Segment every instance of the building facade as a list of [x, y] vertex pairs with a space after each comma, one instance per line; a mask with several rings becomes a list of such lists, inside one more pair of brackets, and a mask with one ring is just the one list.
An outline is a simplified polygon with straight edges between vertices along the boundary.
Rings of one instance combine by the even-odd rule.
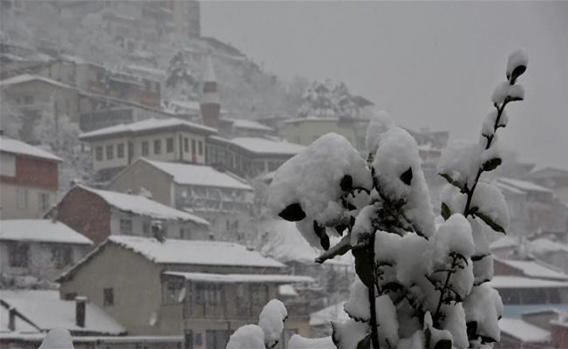
[[58, 180], [58, 165], [61, 159], [41, 149], [16, 140], [0, 136], [0, 214], [2, 219], [41, 218], [57, 200]]

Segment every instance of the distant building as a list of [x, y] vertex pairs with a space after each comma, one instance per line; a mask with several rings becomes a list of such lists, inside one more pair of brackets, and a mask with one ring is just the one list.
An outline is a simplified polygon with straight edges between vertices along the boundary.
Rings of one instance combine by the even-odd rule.
[[156, 109], [133, 105], [126, 105], [122, 105], [106, 107], [93, 111], [80, 114], [79, 127], [83, 132], [87, 132], [124, 124], [129, 124], [153, 118], [158, 119], [171, 118], [172, 114]]
[[28, 219], [24, 220], [0, 220], [0, 274], [6, 277], [21, 276], [33, 276], [39, 279], [52, 280], [84, 257], [92, 246], [92, 241], [62, 223], [50, 220]]
[[[205, 164], [206, 159], [205, 150], [206, 137], [217, 133], [216, 129], [175, 118], [167, 119], [149, 119], [129, 124], [122, 124], [81, 134], [79, 138], [84, 142], [88, 142], [93, 153], [93, 167], [96, 172], [106, 171], [112, 173], [131, 164], [139, 158], [144, 157], [151, 159], [165, 161], [175, 161], [199, 164]], [[113, 176], [103, 176], [108, 180]]]
[[564, 203], [568, 205], [568, 171], [562, 169], [556, 168], [548, 167], [529, 173], [526, 178], [540, 185], [548, 188], [554, 191], [557, 198]]
[[0, 136], [0, 215], [2, 219], [37, 218], [41, 218], [51, 207], [57, 199], [58, 183], [58, 165], [62, 160], [48, 152], [20, 141]]
[[[269, 300], [278, 297], [278, 286], [282, 284], [301, 283], [311, 283], [313, 278], [281, 274], [284, 265], [238, 244], [209, 241], [192, 241], [168, 240], [161, 242], [154, 239], [124, 236], [112, 236], [86, 259], [58, 279], [61, 284], [60, 292], [63, 298], [79, 295], [84, 296], [123, 324], [130, 335], [186, 335], [195, 349], [224, 348], [231, 333], [243, 325], [257, 322], [260, 311]], [[288, 337], [294, 333], [309, 337], [307, 314], [290, 313], [283, 336]], [[108, 272], [112, 265], [112, 273]]]
[[238, 178], [227, 173], [220, 172], [211, 167], [206, 166], [154, 161], [141, 158], [119, 173], [108, 185], [109, 189], [122, 192], [129, 191], [136, 192], [143, 187], [151, 192], [154, 200], [176, 208], [194, 213], [208, 220], [211, 224], [212, 230], [218, 234], [222, 234], [251, 230], [251, 217], [254, 193], [251, 187]]
[[205, 70], [202, 79], [202, 86], [200, 104], [200, 112], [203, 124], [215, 129], [219, 129], [220, 123], [220, 114], [221, 108], [217, 82], [212, 62], [209, 54], [205, 59]]
[[286, 161], [306, 148], [300, 145], [286, 142], [269, 140], [264, 138], [244, 137], [230, 139], [214, 136], [207, 138], [207, 164], [229, 171], [246, 178], [253, 178], [266, 173], [274, 171], [278, 168]]
[[110, 236], [118, 234], [150, 237], [154, 235], [153, 226], [159, 223], [160, 232], [167, 239], [171, 238], [182, 239], [208, 239], [209, 224], [206, 220], [186, 212], [179, 211], [143, 196], [109, 191], [92, 189], [82, 185], [78, 185], [69, 190], [58, 204], [52, 214], [56, 214], [58, 220], [66, 224], [90, 239], [97, 245]]
[[265, 138], [272, 137], [276, 136], [276, 131], [274, 128], [264, 125], [261, 123], [251, 120], [229, 118], [221, 118], [220, 122], [219, 131], [224, 135], [230, 138], [237, 137], [256, 137]]

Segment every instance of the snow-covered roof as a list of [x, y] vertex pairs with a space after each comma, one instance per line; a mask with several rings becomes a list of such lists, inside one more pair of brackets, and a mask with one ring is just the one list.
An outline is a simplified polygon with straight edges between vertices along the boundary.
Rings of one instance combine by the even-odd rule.
[[35, 81], [39, 81], [59, 87], [69, 89], [75, 89], [74, 87], [64, 84], [55, 80], [36, 75], [28, 74], [24, 74], [16, 76], [6, 79], [0, 81], [0, 88], [7, 86], [24, 83]]
[[557, 241], [553, 241], [549, 239], [543, 238], [539, 238], [529, 242], [528, 247], [529, 252], [537, 255], [544, 254], [552, 252], [568, 252], [568, 245]]
[[568, 177], [568, 171], [563, 169], [550, 167], [546, 167], [532, 172], [528, 175], [531, 178], [537, 179], [546, 178], [556, 178], [560, 177], [563, 178]]
[[554, 193], [551, 189], [541, 186], [532, 182], [523, 180], [508, 178], [498, 178], [497, 181], [503, 183], [516, 189], [521, 190], [527, 192], [539, 192]]
[[146, 159], [140, 159], [140, 161], [145, 161], [160, 170], [172, 176], [174, 182], [181, 185], [200, 186], [221, 188], [245, 190], [250, 191], [254, 190], [250, 186], [225, 173], [220, 172], [209, 166], [185, 164], [165, 162], [154, 161]]
[[310, 314], [309, 326], [315, 326], [330, 325], [330, 321], [336, 321], [340, 322], [345, 321], [350, 319], [348, 314], [345, 312], [344, 307], [345, 302], [342, 302], [335, 304], [318, 311]]
[[182, 277], [187, 280], [214, 283], [279, 283], [283, 284], [296, 283], [310, 283], [315, 282], [313, 278], [306, 276], [287, 275], [277, 274], [221, 274], [205, 273], [183, 272], [167, 271], [163, 274]]
[[59, 300], [57, 291], [12, 291], [2, 291], [0, 294], [0, 299], [12, 307], [29, 320], [37, 327], [43, 331], [55, 328], [63, 328], [70, 331], [87, 332], [116, 335], [125, 333], [126, 329], [94, 304], [87, 301], [85, 315], [85, 327], [76, 326], [75, 317], [76, 303], [73, 301]]
[[116, 192], [103, 190], [94, 189], [81, 185], [77, 186], [81, 188], [95, 194], [103, 199], [111, 206], [121, 211], [134, 213], [138, 215], [149, 216], [158, 219], [175, 220], [190, 221], [197, 224], [209, 226], [209, 223], [204, 219], [186, 212], [184, 212], [139, 195], [135, 195]]
[[558, 271], [554, 270], [535, 261], [530, 261], [514, 260], [495, 258], [495, 261], [501, 263], [518, 270], [525, 276], [533, 278], [549, 279], [560, 280], [568, 280], [568, 275]]
[[59, 222], [54, 222], [49, 219], [20, 219], [16, 220], [0, 220], [0, 240], [23, 241], [49, 242], [54, 243], [62, 243], [75, 244], [92, 245], [92, 241], [83, 235], [75, 231], [63, 223]]
[[80, 139], [86, 141], [121, 134], [134, 134], [143, 132], [156, 131], [164, 129], [175, 129], [179, 130], [184, 128], [206, 134], [216, 134], [217, 130], [206, 126], [194, 123], [177, 118], [158, 119], [152, 118], [141, 121], [128, 124], [121, 124], [84, 133], [79, 136]]
[[497, 239], [490, 244], [490, 248], [493, 250], [494, 249], [498, 249], [515, 247], [519, 245], [519, 239], [508, 236], [502, 236]]
[[[291, 262], [297, 262], [309, 264], [313, 264], [316, 257], [322, 253], [310, 245], [303, 237], [296, 227], [295, 223], [286, 221], [279, 219], [265, 221], [258, 224], [258, 229], [260, 232], [267, 233], [268, 242], [261, 248], [264, 253], [284, 263]], [[327, 265], [331, 265], [349, 267], [353, 266], [353, 256], [349, 253], [324, 262]], [[332, 236], [332, 245], [337, 242]]]
[[170, 99], [169, 104], [180, 107], [182, 108], [199, 112], [200, 110], [200, 104], [199, 102], [191, 101], [175, 100], [171, 100]]
[[503, 318], [499, 320], [499, 325], [501, 332], [520, 341], [524, 343], [541, 343], [550, 341], [550, 331], [538, 327], [520, 319], [507, 318]]
[[216, 78], [214, 70], [212, 61], [210, 55], [206, 56], [205, 64], [205, 68], [202, 80], [204, 82], [216, 82]]
[[212, 241], [181, 240], [167, 239], [163, 243], [151, 238], [115, 235], [108, 238], [110, 242], [131, 250], [140, 254], [152, 261], [159, 264], [211, 265], [220, 266], [266, 267], [281, 268], [285, 265], [271, 258], [265, 257], [258, 252], [251, 250], [244, 246], [235, 243]]
[[290, 155], [294, 155], [304, 150], [306, 147], [301, 145], [285, 142], [277, 142], [262, 138], [250, 137], [239, 137], [237, 138], [233, 138], [231, 142], [251, 152], [259, 154], [267, 154]]
[[526, 277], [508, 276], [495, 276], [488, 284], [494, 288], [498, 289], [509, 288], [568, 288], [568, 282], [564, 281], [549, 280], [533, 278]]
[[6, 137], [4, 136], [0, 136], [0, 152], [4, 152], [9, 153], [34, 157], [46, 159], [56, 161], [62, 161], [62, 159], [40, 148], [32, 146], [24, 142]]
[[235, 128], [242, 129], [258, 130], [259, 131], [273, 132], [275, 130], [274, 129], [258, 122], [252, 120], [240, 119], [228, 118], [224, 118], [224, 120], [230, 121]]

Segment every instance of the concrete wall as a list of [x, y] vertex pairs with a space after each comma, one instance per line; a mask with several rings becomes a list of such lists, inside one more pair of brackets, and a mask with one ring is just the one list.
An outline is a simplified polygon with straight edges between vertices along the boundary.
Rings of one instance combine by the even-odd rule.
[[165, 205], [172, 206], [176, 205], [172, 193], [172, 185], [171, 176], [157, 169], [153, 166], [143, 161], [138, 161], [115, 177], [108, 185], [108, 189], [113, 191], [138, 193], [142, 187], [148, 190], [152, 193], [152, 199]]
[[[0, 219], [15, 219], [42, 218], [57, 200], [58, 196], [57, 191], [12, 184], [0, 182]], [[27, 205], [23, 207], [18, 206], [18, 195], [22, 195], [27, 196]], [[46, 206], [41, 207], [40, 198], [41, 194], [48, 194], [48, 201]]]

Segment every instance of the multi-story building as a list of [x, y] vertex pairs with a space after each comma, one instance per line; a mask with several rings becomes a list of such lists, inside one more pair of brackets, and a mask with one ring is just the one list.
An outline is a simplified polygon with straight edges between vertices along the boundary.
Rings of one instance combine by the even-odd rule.
[[4, 277], [33, 276], [39, 279], [52, 280], [58, 276], [84, 257], [91, 248], [93, 243], [87, 238], [60, 222], [50, 220], [32, 219], [0, 221], [0, 273]]
[[199, 164], [205, 164], [205, 144], [207, 135], [216, 134], [216, 130], [209, 127], [174, 118], [166, 119], [150, 119], [129, 124], [123, 124], [84, 133], [79, 138], [83, 141], [89, 143], [93, 154], [93, 167], [95, 171], [103, 171], [114, 172], [131, 164], [141, 157], [163, 161], [175, 161]]
[[62, 160], [48, 152], [20, 141], [0, 136], [0, 214], [2, 219], [41, 218], [51, 207], [57, 198], [58, 184], [58, 165]]
[[[123, 193], [92, 189], [82, 185], [75, 185], [62, 199], [50, 214], [98, 244], [105, 240], [108, 236], [119, 234], [152, 237], [155, 233], [154, 229], [157, 224], [161, 232], [158, 232], [166, 238], [187, 239], [208, 239], [210, 225], [206, 220], [191, 214], [177, 210], [141, 195], [135, 195]], [[148, 196], [148, 192], [142, 189], [142, 193]]]
[[232, 172], [244, 178], [253, 178], [266, 173], [274, 171], [286, 161], [306, 148], [304, 146], [287, 142], [275, 141], [263, 138], [243, 137], [228, 139], [216, 136], [210, 136], [207, 140], [207, 164], [219, 168]]
[[[188, 346], [197, 349], [224, 348], [231, 333], [242, 325], [257, 322], [260, 311], [270, 299], [279, 298], [279, 284], [311, 283], [313, 278], [281, 274], [285, 265], [238, 244], [212, 241], [186, 241], [165, 239], [162, 243], [154, 239], [128, 236], [112, 236], [84, 260], [58, 279], [61, 284], [60, 291], [62, 298], [86, 297], [122, 324], [131, 335], [184, 335], [192, 339]], [[289, 336], [293, 333], [309, 336], [307, 313], [290, 313], [283, 336]]]
[[124, 192], [128, 191], [137, 192], [143, 187], [152, 193], [154, 200], [181, 210], [192, 212], [208, 220], [211, 224], [212, 230], [217, 236], [226, 238], [223, 234], [249, 231], [251, 227], [251, 218], [254, 193], [252, 188], [237, 177], [230, 174], [221, 172], [209, 166], [153, 161], [141, 158], [117, 175], [108, 185], [109, 190]]

